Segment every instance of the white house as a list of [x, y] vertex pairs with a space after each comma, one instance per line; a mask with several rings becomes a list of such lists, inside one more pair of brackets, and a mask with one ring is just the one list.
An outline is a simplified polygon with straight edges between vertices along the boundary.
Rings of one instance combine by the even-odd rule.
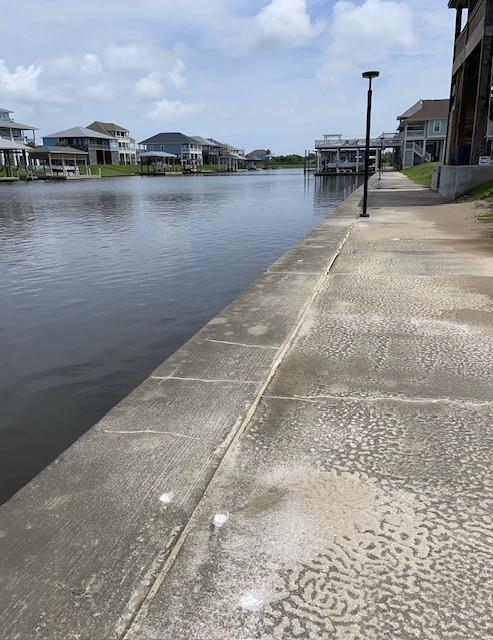
[[406, 169], [425, 162], [443, 162], [444, 158], [448, 125], [449, 103], [448, 98], [438, 100], [421, 100], [397, 118], [399, 122], [399, 130], [402, 141], [400, 160], [401, 168]]
[[[13, 112], [4, 108], [0, 108], [0, 137], [6, 139], [16, 142], [24, 143], [28, 142], [33, 143], [35, 142], [35, 132], [37, 128], [33, 126], [16, 122], [12, 116]], [[26, 135], [28, 131], [31, 133], [31, 136]]]

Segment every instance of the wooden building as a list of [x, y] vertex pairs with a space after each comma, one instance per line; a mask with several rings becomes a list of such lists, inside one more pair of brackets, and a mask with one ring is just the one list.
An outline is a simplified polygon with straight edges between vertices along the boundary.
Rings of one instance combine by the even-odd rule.
[[485, 163], [492, 153], [493, 126], [491, 119], [493, 36], [493, 0], [449, 0], [449, 7], [456, 11], [454, 58], [451, 87], [451, 97], [447, 144], [445, 161], [447, 165], [476, 165]]

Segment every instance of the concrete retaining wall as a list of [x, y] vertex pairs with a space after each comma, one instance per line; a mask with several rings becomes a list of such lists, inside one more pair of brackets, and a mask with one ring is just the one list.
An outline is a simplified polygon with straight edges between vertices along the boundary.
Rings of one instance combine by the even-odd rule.
[[5, 640], [121, 640], [169, 558], [173, 557], [181, 536], [226, 452], [253, 415], [261, 396], [288, 349], [302, 319], [357, 219], [361, 197], [359, 189], [302, 241], [271, 266], [252, 286], [162, 365], [132, 393], [0, 509], [0, 637]]
[[432, 188], [446, 198], [455, 199], [476, 187], [488, 181], [493, 180], [493, 166], [452, 166], [444, 165], [436, 168], [432, 179]]

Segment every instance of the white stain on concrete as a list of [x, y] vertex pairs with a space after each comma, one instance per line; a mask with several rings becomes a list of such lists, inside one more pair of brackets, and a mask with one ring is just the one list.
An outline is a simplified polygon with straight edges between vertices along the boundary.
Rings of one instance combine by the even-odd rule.
[[172, 502], [173, 498], [173, 492], [166, 492], [168, 493], [163, 493], [159, 498], [160, 502], [166, 505], [170, 504]]
[[266, 334], [269, 328], [269, 327], [263, 324], [258, 324], [248, 328], [248, 333], [255, 336], [260, 336]]
[[221, 528], [229, 519], [229, 514], [227, 513], [216, 513], [213, 519], [213, 525], [217, 528]]
[[265, 603], [265, 598], [264, 594], [258, 591], [250, 591], [243, 594], [240, 599], [240, 607], [245, 610], [252, 611], [258, 611], [264, 607]]

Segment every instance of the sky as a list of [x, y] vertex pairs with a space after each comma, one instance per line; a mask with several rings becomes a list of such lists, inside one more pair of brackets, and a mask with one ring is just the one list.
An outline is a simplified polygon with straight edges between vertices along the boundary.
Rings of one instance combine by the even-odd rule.
[[0, 107], [12, 109], [18, 121], [38, 126], [40, 136], [75, 126], [86, 126], [94, 120], [110, 121], [124, 125], [139, 142], [157, 132], [174, 131], [218, 139], [246, 149], [269, 148], [278, 154], [302, 153], [326, 132], [360, 137], [365, 130], [366, 86], [360, 72], [376, 68], [382, 75], [375, 83], [373, 134], [395, 130], [397, 117], [420, 99], [448, 98], [450, 86], [454, 16], [446, 0], [137, 0], [85, 0], [76, 3], [65, 0], [25, 0], [3, 4], [0, 26]]

